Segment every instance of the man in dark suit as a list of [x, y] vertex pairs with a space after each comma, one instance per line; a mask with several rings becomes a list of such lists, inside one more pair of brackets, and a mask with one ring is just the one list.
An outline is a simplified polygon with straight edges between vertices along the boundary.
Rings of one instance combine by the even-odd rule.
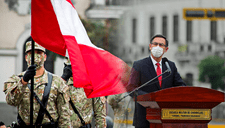
[[[153, 81], [141, 88], [137, 91], [139, 93], [136, 95], [141, 95], [149, 93], [163, 89], [178, 86], [186, 86], [177, 70], [177, 69], [174, 62], [170, 61], [169, 62], [166, 58], [162, 58], [164, 53], [167, 52], [168, 48], [168, 42], [166, 38], [162, 35], [155, 35], [151, 40], [149, 46], [150, 52], [151, 50], [151, 54], [150, 56], [140, 60], [134, 62], [130, 78], [129, 84], [133, 86], [139, 87], [145, 83], [159, 75], [164, 72], [167, 68], [165, 61], [167, 61], [171, 70], [171, 73], [168, 73], [168, 72], [161, 76], [157, 78]], [[137, 128], [150, 128], [149, 123], [146, 119], [146, 108], [137, 103], [135, 110], [134, 116], [134, 120], [133, 125]]]

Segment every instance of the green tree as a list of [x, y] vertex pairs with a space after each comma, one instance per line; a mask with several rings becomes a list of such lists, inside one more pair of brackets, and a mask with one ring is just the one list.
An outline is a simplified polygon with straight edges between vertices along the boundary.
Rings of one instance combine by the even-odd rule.
[[202, 60], [198, 66], [199, 70], [199, 81], [206, 82], [210, 82], [211, 84], [211, 88], [213, 89], [215, 89], [222, 88], [220, 89], [224, 90], [224, 83], [223, 79], [225, 75], [225, 69], [224, 65], [225, 63], [224, 59], [219, 58], [221, 57], [215, 56], [208, 56], [208, 57]]
[[97, 22], [92, 22], [89, 20], [81, 19], [82, 22], [85, 28], [90, 39], [93, 44], [99, 47], [104, 48], [103, 45], [103, 40], [106, 35], [106, 30], [103, 24], [104, 23], [99, 22], [95, 21]]
[[118, 41], [118, 21], [116, 20], [110, 20], [108, 19], [104, 20], [104, 25], [102, 21], [96, 21], [94, 22], [90, 20], [85, 19], [81, 19], [82, 22], [92, 43], [98, 47], [102, 48], [107, 51], [115, 55], [117, 55]]

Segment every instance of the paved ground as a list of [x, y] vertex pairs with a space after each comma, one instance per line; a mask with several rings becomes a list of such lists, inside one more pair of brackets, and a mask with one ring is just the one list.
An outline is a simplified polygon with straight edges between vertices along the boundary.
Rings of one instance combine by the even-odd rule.
[[0, 121], [3, 121], [6, 125], [10, 125], [13, 121], [16, 121], [17, 114], [17, 110], [16, 107], [11, 107], [13, 106], [8, 105], [5, 103], [0, 103], [0, 109], [1, 107], [0, 112]]

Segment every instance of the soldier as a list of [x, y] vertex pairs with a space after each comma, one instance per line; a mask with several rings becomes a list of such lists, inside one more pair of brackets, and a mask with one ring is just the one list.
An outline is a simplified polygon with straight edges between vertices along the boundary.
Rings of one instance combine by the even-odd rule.
[[126, 127], [133, 128], [132, 124], [133, 120], [134, 108], [135, 105], [133, 100], [132, 97], [128, 96], [126, 98], [122, 99], [120, 98], [122, 98], [128, 94], [129, 93], [121, 93], [123, 94], [112, 95], [108, 96], [107, 99], [108, 104], [111, 106], [114, 112], [114, 120], [113, 127], [116, 128], [121, 128]]
[[[26, 59], [28, 65], [28, 69], [24, 72], [23, 72], [18, 75], [14, 75], [9, 78], [4, 84], [4, 91], [6, 95], [6, 101], [9, 105], [16, 106], [18, 110], [17, 124], [22, 128], [29, 127], [30, 123], [30, 88], [29, 90], [30, 84], [30, 79], [34, 76], [34, 92], [38, 97], [42, 103], [47, 105], [45, 111], [43, 109], [45, 108], [40, 107], [40, 103], [35, 98], [33, 105], [33, 122], [36, 124], [32, 124], [43, 128], [50, 128], [57, 127], [57, 123], [59, 127], [71, 127], [70, 117], [72, 113], [69, 108], [69, 88], [65, 84], [64, 80], [60, 77], [56, 75], [52, 74], [45, 70], [44, 63], [46, 59], [45, 48], [36, 43], [35, 44], [35, 60], [34, 58], [35, 65], [31, 65], [31, 41], [26, 42], [26, 49], [25, 53], [26, 53], [25, 59]], [[46, 93], [48, 98], [44, 98], [42, 97], [46, 96]], [[42, 101], [43, 98], [47, 102]], [[47, 86], [49, 91], [46, 91]]]
[[[87, 98], [83, 88], [76, 88], [73, 86], [73, 82], [71, 66], [70, 60], [67, 58], [63, 72], [62, 78], [66, 81], [68, 81], [67, 84], [68, 85], [70, 89], [71, 101], [70, 108], [73, 112], [73, 114], [70, 119], [71, 119], [71, 123], [73, 127], [74, 128], [89, 128], [91, 127], [92, 115], [94, 111], [95, 126], [98, 128], [106, 128], [106, 101], [105, 97], [91, 98]], [[82, 124], [81, 120], [83, 120], [85, 123]], [[77, 109], [78, 113], [76, 114], [75, 112]], [[74, 106], [76, 110], [74, 110], [73, 106]], [[79, 116], [80, 114], [80, 118]]]

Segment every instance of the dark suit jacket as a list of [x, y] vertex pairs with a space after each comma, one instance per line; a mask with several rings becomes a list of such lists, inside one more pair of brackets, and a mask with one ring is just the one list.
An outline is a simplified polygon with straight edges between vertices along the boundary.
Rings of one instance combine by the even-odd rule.
[[[163, 89], [178, 86], [186, 86], [186, 85], [183, 81], [180, 75], [177, 71], [177, 69], [174, 62], [168, 61], [169, 65], [171, 69], [171, 73], [169, 76], [169, 73], [164, 73], [166, 74], [162, 75], [162, 85], [161, 89], [157, 77], [155, 80], [143, 87], [138, 90], [138, 95], [141, 95], [149, 93]], [[150, 56], [145, 58], [134, 62], [133, 65], [132, 72], [130, 78], [129, 85], [138, 86], [140, 86], [157, 76], [156, 71], [154, 67]], [[139, 104], [138, 103], [135, 109], [133, 126], [144, 128], [150, 128], [149, 123], [146, 119], [146, 109], [142, 106]], [[163, 60], [162, 63], [162, 74], [166, 69], [167, 71], [167, 68]]]

